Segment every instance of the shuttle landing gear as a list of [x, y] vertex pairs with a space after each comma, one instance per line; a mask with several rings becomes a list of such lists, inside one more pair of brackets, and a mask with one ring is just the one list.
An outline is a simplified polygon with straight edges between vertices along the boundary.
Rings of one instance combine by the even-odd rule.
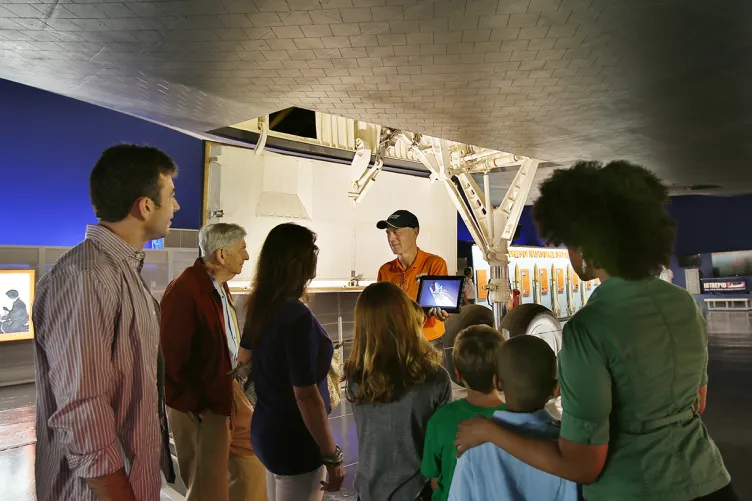
[[509, 312], [502, 318], [501, 325], [502, 332], [507, 339], [523, 335], [531, 335], [542, 339], [547, 342], [557, 356], [561, 348], [562, 336], [562, 327], [559, 321], [548, 308], [538, 304], [523, 304], [518, 306]]
[[[475, 242], [482, 251], [490, 267], [490, 283], [485, 287], [488, 291], [489, 302], [494, 315], [494, 327], [510, 336], [525, 334], [541, 336], [558, 352], [561, 326], [551, 311], [540, 305], [521, 305], [507, 315], [506, 306], [511, 297], [508, 267], [508, 247], [512, 240], [538, 168], [539, 160], [484, 148], [476, 149], [465, 144], [399, 130], [383, 129], [379, 141], [379, 150], [381, 155], [390, 147], [399, 143], [410, 151], [431, 173], [431, 180], [442, 182]], [[518, 169], [516, 174], [499, 206], [493, 206], [489, 176], [492, 171]], [[350, 195], [356, 202], [363, 195], [380, 168], [378, 160], [375, 166], [368, 169], [368, 161], [364, 155], [359, 157], [357, 153], [352, 163], [366, 168], [354, 184], [354, 188]], [[473, 175], [482, 176], [484, 185], [482, 191]]]

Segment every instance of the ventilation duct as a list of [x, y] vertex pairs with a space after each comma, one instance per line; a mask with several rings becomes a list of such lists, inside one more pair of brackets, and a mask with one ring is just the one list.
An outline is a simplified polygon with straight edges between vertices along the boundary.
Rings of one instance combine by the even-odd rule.
[[311, 189], [312, 183], [312, 173], [309, 166], [302, 166], [299, 162], [288, 157], [278, 158], [262, 154], [259, 158], [262, 170], [262, 190], [256, 210], [256, 216], [310, 220], [311, 217], [301, 198], [302, 190]]

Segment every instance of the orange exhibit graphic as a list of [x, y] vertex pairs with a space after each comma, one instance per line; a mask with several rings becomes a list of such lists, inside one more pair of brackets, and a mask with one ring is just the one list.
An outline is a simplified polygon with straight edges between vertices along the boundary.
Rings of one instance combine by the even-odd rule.
[[548, 270], [544, 268], [540, 270], [540, 274], [539, 278], [541, 286], [541, 291], [543, 294], [547, 294], [549, 290], [549, 285]]
[[565, 289], [564, 270], [560, 268], [556, 270], [557, 282], [557, 288], [559, 293], [563, 293]]
[[578, 291], [579, 290], [580, 282], [579, 276], [575, 273], [573, 271], [572, 275], [573, 283], [573, 289], [574, 291]]
[[528, 269], [523, 269], [520, 271], [521, 275], [521, 282], [522, 288], [521, 292], [525, 297], [530, 295], [531, 288], [530, 273]]
[[486, 299], [488, 296], [488, 290], [483, 287], [488, 283], [487, 271], [482, 269], [476, 271], [476, 279], [477, 295], [478, 299]]

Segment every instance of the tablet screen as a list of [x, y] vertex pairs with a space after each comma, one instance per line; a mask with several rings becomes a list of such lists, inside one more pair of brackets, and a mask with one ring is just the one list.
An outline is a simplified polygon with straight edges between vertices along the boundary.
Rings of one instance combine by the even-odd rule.
[[420, 278], [420, 283], [417, 301], [420, 306], [424, 308], [440, 308], [449, 312], [455, 312], [459, 309], [462, 293], [464, 277], [458, 276], [425, 276]]

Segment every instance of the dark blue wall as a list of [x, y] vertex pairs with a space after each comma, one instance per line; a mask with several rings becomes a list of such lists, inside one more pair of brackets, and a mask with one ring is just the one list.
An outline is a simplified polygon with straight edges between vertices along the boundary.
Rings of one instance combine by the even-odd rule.
[[180, 167], [180, 174], [175, 181], [178, 201], [182, 207], [173, 220], [173, 228], [199, 228], [201, 220], [203, 177], [203, 148], [201, 140], [152, 123], [82, 102], [0, 79], [0, 187], [4, 214], [0, 236], [0, 245], [71, 246], [82, 240], [86, 224], [96, 222], [89, 200], [88, 187], [89, 173], [102, 151], [109, 146], [123, 142], [152, 145], [161, 149], [171, 156]]
[[[673, 197], [667, 208], [669, 212], [677, 222], [676, 254], [700, 254], [731, 251], [752, 250], [752, 232], [748, 221], [752, 212], [752, 194], [734, 197], [690, 196]], [[525, 206], [520, 221], [520, 236], [514, 241], [514, 245], [543, 246], [537, 235], [537, 231], [531, 215], [532, 206]], [[462, 220], [458, 216], [458, 240], [473, 241]]]
[[667, 209], [677, 222], [676, 254], [684, 254], [709, 253], [752, 249], [752, 233], [750, 229], [749, 218], [752, 213], [752, 194], [734, 197], [690, 196], [673, 197]]
[[[537, 231], [532, 216], [532, 206], [525, 206], [520, 217], [519, 226], [519, 233], [518, 238], [513, 241], [513, 245], [526, 246], [536, 246], [541, 247], [545, 245], [538, 237]], [[473, 240], [464, 222], [458, 212], [458, 221], [457, 225], [458, 231], [458, 240], [463, 241], [472, 242]]]

